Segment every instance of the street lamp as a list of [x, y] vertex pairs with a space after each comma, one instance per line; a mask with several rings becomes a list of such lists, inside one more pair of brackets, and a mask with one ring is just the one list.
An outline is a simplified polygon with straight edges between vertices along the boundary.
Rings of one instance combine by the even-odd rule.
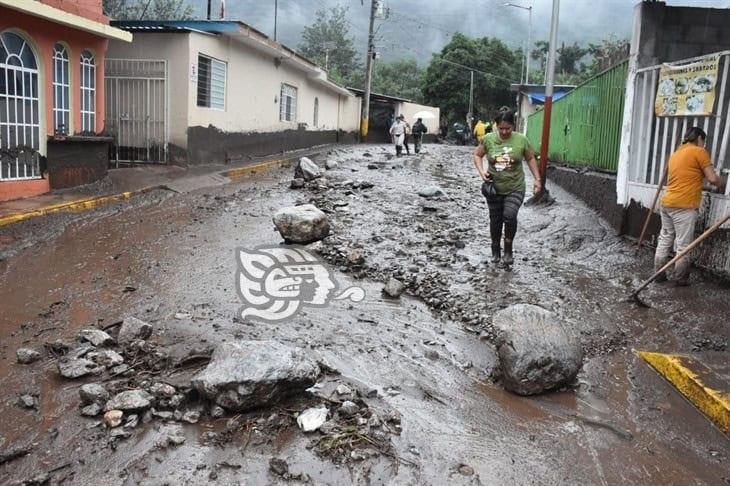
[[503, 6], [508, 7], [506, 6], [527, 10], [529, 14], [529, 21], [528, 34], [527, 47], [525, 51], [525, 84], [529, 84], [529, 51], [531, 47], [531, 41], [532, 19], [532, 6], [527, 7], [511, 3], [504, 3]]

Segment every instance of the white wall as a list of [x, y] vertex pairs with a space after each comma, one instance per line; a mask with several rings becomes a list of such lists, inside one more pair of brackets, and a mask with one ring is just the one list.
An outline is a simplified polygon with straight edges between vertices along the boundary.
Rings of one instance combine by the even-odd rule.
[[398, 114], [403, 114], [405, 117], [407, 122], [412, 125], [415, 121], [413, 115], [421, 111], [426, 111], [433, 114], [435, 118], [428, 119], [424, 119], [423, 122], [426, 126], [428, 130], [428, 134], [438, 134], [440, 115], [440, 110], [439, 108], [407, 102], [399, 102], [397, 109]]
[[[219, 110], [197, 106], [197, 85], [191, 81], [188, 100], [188, 126], [207, 126], [211, 124], [220, 129], [229, 132], [271, 132], [297, 128], [298, 123], [307, 123], [307, 130], [338, 130], [338, 116], [340, 99], [348, 98], [306, 77], [307, 73], [293, 67], [286, 60], [277, 67], [272, 56], [260, 52], [231, 38], [191, 33], [190, 38], [190, 61], [196, 64], [199, 53], [227, 63], [226, 108]], [[281, 82], [297, 87], [297, 100], [296, 121], [288, 122], [279, 120]], [[313, 126], [314, 103], [315, 97], [319, 99], [318, 127]], [[339, 129], [351, 130], [352, 125], [340, 120]]]
[[183, 101], [189, 98], [189, 34], [158, 33], [154, 34], [135, 33], [133, 43], [111, 40], [108, 45], [107, 58], [167, 60], [168, 80], [168, 103], [170, 143], [187, 149], [187, 104]]

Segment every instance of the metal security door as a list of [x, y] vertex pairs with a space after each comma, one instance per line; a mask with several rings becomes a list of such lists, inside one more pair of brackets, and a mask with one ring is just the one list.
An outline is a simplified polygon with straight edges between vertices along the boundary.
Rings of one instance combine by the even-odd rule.
[[106, 127], [114, 138], [110, 159], [115, 161], [116, 165], [134, 163], [166, 163], [168, 155], [168, 113], [167, 90], [167, 64], [165, 60], [149, 60], [105, 59], [106, 105]]

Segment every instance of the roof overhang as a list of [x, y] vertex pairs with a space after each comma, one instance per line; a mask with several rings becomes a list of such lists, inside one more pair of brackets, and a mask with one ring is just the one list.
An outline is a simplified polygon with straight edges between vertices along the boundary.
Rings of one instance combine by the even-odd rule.
[[131, 42], [133, 37], [131, 33], [65, 11], [33, 0], [0, 0], [0, 7], [5, 7], [29, 15], [96, 35], [105, 38]]

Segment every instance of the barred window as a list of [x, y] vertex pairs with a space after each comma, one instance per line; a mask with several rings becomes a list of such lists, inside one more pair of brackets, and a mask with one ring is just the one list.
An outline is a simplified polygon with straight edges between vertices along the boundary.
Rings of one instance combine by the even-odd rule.
[[69, 134], [70, 110], [70, 91], [69, 58], [67, 49], [59, 43], [54, 46], [53, 59], [53, 120], [55, 133]]
[[95, 132], [96, 112], [96, 99], [95, 78], [96, 72], [95, 61], [92, 53], [86, 50], [81, 53], [80, 74], [80, 90], [81, 112], [81, 128], [82, 132]]
[[291, 122], [296, 121], [297, 93], [297, 87], [282, 83], [281, 87], [280, 102], [280, 121], [289, 121]]
[[198, 60], [197, 106], [225, 110], [225, 101], [226, 81], [227, 63], [203, 55], [199, 55]]

